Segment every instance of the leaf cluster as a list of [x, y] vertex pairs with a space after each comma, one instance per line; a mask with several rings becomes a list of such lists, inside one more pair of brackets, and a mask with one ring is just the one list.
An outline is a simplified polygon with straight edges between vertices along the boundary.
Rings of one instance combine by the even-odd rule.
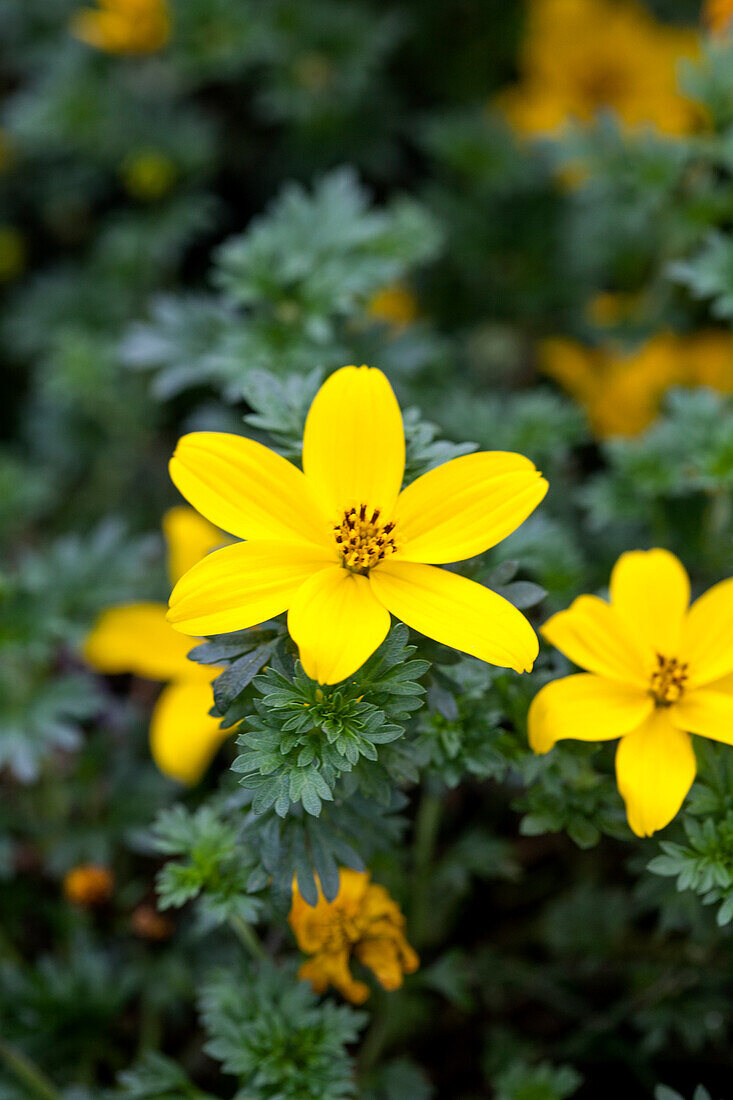
[[201, 996], [201, 1016], [209, 1038], [205, 1050], [221, 1063], [224, 1072], [238, 1077], [242, 1094], [253, 1100], [345, 1100], [356, 1095], [354, 1072], [346, 1048], [355, 1041], [366, 1017], [345, 1006], [336, 1006], [330, 999], [319, 1002], [306, 983], [296, 982], [292, 966], [278, 968], [269, 964], [245, 973], [222, 973], [208, 983]]
[[156, 392], [164, 397], [207, 381], [232, 402], [262, 391], [257, 372], [310, 376], [315, 366], [332, 369], [354, 359], [354, 337], [345, 330], [344, 320], [361, 315], [364, 328], [369, 298], [380, 288], [404, 277], [411, 268], [435, 256], [440, 238], [433, 219], [417, 201], [401, 197], [384, 210], [371, 207], [369, 196], [352, 170], [341, 169], [324, 176], [309, 192], [299, 184], [286, 185], [267, 211], [253, 220], [244, 232], [224, 242], [217, 251], [212, 279], [221, 291], [221, 299], [197, 298], [191, 317], [187, 305], [166, 297], [155, 309], [153, 322], [133, 328], [124, 352], [130, 364], [154, 370]]
[[298, 664], [291, 679], [272, 668], [254, 680], [253, 685], [259, 695], [254, 700], [254, 713], [245, 718], [238, 743], [242, 751], [232, 768], [242, 774], [241, 785], [254, 792], [253, 811], [259, 814], [273, 806], [278, 816], [285, 817], [293, 805], [301, 804], [308, 814], [319, 816], [324, 801], [333, 800], [338, 779], [355, 769], [361, 760], [378, 762], [379, 748], [401, 737], [412, 713], [421, 706], [425, 689], [417, 682], [427, 669], [426, 662], [411, 659], [415, 647], [407, 645], [407, 629], [397, 625], [371, 659], [352, 678], [336, 686], [320, 686], [309, 680]]
[[178, 858], [168, 860], [158, 874], [157, 883], [160, 909], [177, 908], [196, 898], [199, 919], [204, 928], [218, 925], [234, 917], [250, 922], [255, 921], [261, 913], [262, 903], [254, 894], [266, 885], [267, 875], [259, 868], [256, 857], [249, 848], [240, 842], [238, 826], [229, 821], [212, 806], [205, 804], [192, 813], [180, 804], [159, 814], [154, 829], [154, 845], [160, 853]]

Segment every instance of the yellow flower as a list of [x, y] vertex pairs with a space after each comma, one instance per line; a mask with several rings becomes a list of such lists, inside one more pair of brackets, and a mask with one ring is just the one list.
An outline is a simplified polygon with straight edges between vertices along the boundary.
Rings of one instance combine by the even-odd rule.
[[705, 0], [703, 8], [703, 21], [714, 34], [722, 34], [730, 30], [733, 23], [733, 0]]
[[640, 837], [667, 826], [678, 811], [694, 779], [696, 767], [690, 732], [733, 745], [733, 577], [712, 587], [688, 609], [691, 583], [679, 559], [663, 549], [623, 553], [611, 573], [610, 604], [592, 595], [579, 596], [569, 609], [553, 616], [542, 629], [543, 636], [587, 672], [555, 680], [541, 689], [531, 704], [528, 721], [530, 743], [535, 752], [546, 753], [561, 738], [595, 741], [621, 738], [616, 755], [617, 780], [632, 830]]
[[181, 438], [170, 465], [171, 477], [181, 492], [208, 520], [245, 541], [213, 553], [180, 580], [171, 594], [169, 620], [183, 633], [205, 635], [244, 629], [288, 610], [288, 628], [299, 649], [304, 669], [311, 678], [327, 684], [340, 682], [354, 673], [386, 638], [392, 613], [415, 630], [495, 665], [529, 671], [538, 651], [538, 640], [526, 619], [505, 599], [472, 581], [431, 564], [460, 561], [485, 551], [518, 527], [546, 494], [547, 484], [529, 460], [517, 454], [496, 452], [465, 455], [423, 475], [400, 493], [405, 464], [405, 441], [399, 405], [385, 375], [377, 369], [345, 367], [331, 376], [316, 395], [306, 420], [302, 471], [274, 452], [251, 440], [224, 433], [194, 433]]
[[176, 180], [177, 172], [176, 165], [170, 157], [163, 153], [152, 149], [139, 151], [126, 158], [122, 166], [121, 176], [126, 190], [133, 198], [146, 202], [158, 200], [171, 190]]
[[382, 288], [373, 295], [368, 304], [367, 309], [369, 316], [375, 320], [386, 323], [398, 331], [403, 329], [418, 317], [418, 308], [416, 298], [409, 288], [402, 284], [396, 283]]
[[114, 886], [114, 881], [111, 871], [104, 865], [84, 864], [73, 867], [64, 877], [63, 886], [64, 893], [68, 901], [80, 907], [88, 908], [104, 904], [112, 897]]
[[315, 907], [306, 904], [294, 883], [292, 904], [289, 920], [301, 950], [313, 957], [301, 966], [298, 975], [301, 979], [310, 980], [315, 991], [322, 994], [331, 984], [352, 1003], [363, 1003], [370, 993], [366, 983], [354, 979], [348, 964], [352, 955], [372, 971], [384, 989], [392, 992], [402, 986], [404, 974], [413, 973], [419, 967], [419, 958], [405, 938], [405, 920], [399, 908], [384, 887], [370, 882], [370, 873], [341, 868], [338, 896], [331, 902], [326, 901], [319, 887], [319, 898]]
[[520, 84], [499, 95], [498, 104], [516, 130], [529, 135], [558, 133], [571, 119], [589, 123], [600, 110], [612, 110], [627, 128], [652, 124], [665, 133], [676, 134], [688, 132], [698, 124], [698, 110], [678, 93], [676, 85], [676, 64], [682, 57], [694, 58], [699, 51], [695, 32], [658, 24], [644, 8], [629, 0], [530, 0], [527, 31], [520, 57]]
[[154, 52], [162, 48], [168, 40], [170, 33], [170, 15], [166, 0], [98, 0], [98, 7], [78, 11], [72, 23], [72, 31], [77, 38], [94, 47], [111, 53], [124, 54], [138, 54]]
[[556, 338], [544, 341], [540, 349], [540, 362], [543, 370], [573, 395], [586, 408], [594, 432], [601, 437], [615, 435], [632, 436], [641, 432], [656, 418], [664, 393], [673, 386], [709, 386], [722, 392], [733, 392], [733, 342], [729, 333], [710, 331], [685, 338], [666, 332], [655, 336], [633, 351], [625, 351], [613, 343], [597, 348], [587, 347], [568, 339]]
[[[113, 674], [130, 672], [147, 679], [167, 682], [157, 701], [151, 718], [150, 735], [151, 753], [160, 771], [187, 785], [199, 781], [228, 731], [220, 729], [220, 720], [209, 715], [213, 702], [211, 682], [221, 669], [199, 665], [187, 659], [192, 643], [170, 627], [166, 620], [166, 604], [149, 602], [111, 608], [104, 611], [86, 641], [85, 655], [90, 664], [102, 673]], [[164, 517], [163, 524], [169, 555], [169, 572], [173, 582], [226, 538], [191, 509], [182, 506], [169, 510]]]

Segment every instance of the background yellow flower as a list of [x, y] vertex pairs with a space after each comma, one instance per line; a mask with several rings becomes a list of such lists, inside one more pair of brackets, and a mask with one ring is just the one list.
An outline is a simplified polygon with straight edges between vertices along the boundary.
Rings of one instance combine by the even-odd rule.
[[657, 23], [649, 12], [630, 0], [529, 0], [526, 35], [520, 54], [520, 83], [499, 96], [497, 103], [516, 130], [531, 135], [554, 133], [572, 120], [588, 122], [601, 110], [611, 110], [627, 128], [650, 124], [671, 135], [693, 130], [699, 118], [695, 107], [678, 93], [676, 85], [676, 64], [683, 58], [694, 58], [699, 50], [696, 33]]
[[[172, 778], [191, 785], [199, 780], [228, 732], [221, 729], [219, 719], [208, 714], [213, 704], [211, 682], [221, 669], [199, 665], [187, 658], [194, 644], [176, 631], [166, 622], [166, 604], [149, 602], [111, 608], [103, 612], [86, 641], [84, 652], [89, 663], [101, 672], [111, 674], [130, 672], [147, 679], [167, 682], [157, 701], [151, 718], [150, 735], [151, 754], [160, 770]], [[227, 540], [224, 535], [191, 509], [181, 505], [168, 511], [162, 522], [168, 549], [168, 567], [172, 583], [212, 550]]]
[[733, 0], [705, 0], [703, 8], [703, 20], [708, 27], [715, 33], [719, 34], [729, 30], [733, 21]]
[[362, 1003], [370, 994], [366, 983], [353, 979], [349, 964], [352, 956], [372, 970], [380, 984], [390, 992], [402, 986], [404, 974], [413, 973], [419, 967], [419, 958], [405, 937], [405, 919], [396, 903], [383, 886], [371, 882], [369, 873], [340, 868], [339, 895], [331, 902], [326, 901], [320, 888], [317, 904], [313, 907], [305, 903], [295, 883], [289, 920], [301, 950], [313, 957], [300, 966], [299, 977], [311, 981], [315, 992], [323, 993], [331, 984], [353, 1003]]
[[77, 13], [72, 23], [72, 30], [76, 37], [92, 46], [110, 53], [130, 54], [154, 52], [163, 47], [168, 40], [170, 32], [170, 17], [167, 0], [98, 0], [98, 7], [83, 9]]
[[557, 381], [586, 408], [593, 429], [600, 437], [616, 435], [632, 436], [641, 432], [655, 419], [665, 392], [673, 386], [707, 386], [725, 393], [733, 392], [733, 340], [729, 333], [711, 331], [684, 337], [669, 333], [658, 334], [634, 350], [625, 351], [618, 344], [608, 343], [599, 347], [588, 347], [569, 339], [555, 338], [544, 341], [540, 349], [541, 368]]

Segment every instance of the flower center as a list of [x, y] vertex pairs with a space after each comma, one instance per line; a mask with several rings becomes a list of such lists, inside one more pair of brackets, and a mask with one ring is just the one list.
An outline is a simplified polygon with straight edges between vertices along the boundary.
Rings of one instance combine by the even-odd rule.
[[358, 925], [357, 914], [343, 911], [336, 906], [324, 920], [322, 925], [323, 949], [327, 952], [337, 954], [348, 948], [360, 939], [360, 933]]
[[370, 511], [365, 503], [344, 512], [342, 520], [332, 528], [341, 554], [344, 567], [352, 571], [365, 574], [382, 560], [396, 551], [397, 547], [392, 535], [395, 526], [394, 522], [384, 523], [380, 522], [380, 510], [376, 508]]
[[683, 663], [672, 657], [665, 657], [657, 652], [656, 657], [657, 665], [650, 678], [650, 694], [654, 697], [656, 707], [667, 707], [678, 701], [683, 693], [685, 684], [688, 678], [688, 663]]

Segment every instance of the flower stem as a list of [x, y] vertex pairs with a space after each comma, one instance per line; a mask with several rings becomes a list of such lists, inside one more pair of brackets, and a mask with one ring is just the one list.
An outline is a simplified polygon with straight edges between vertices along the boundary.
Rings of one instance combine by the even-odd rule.
[[359, 1076], [363, 1077], [368, 1074], [378, 1061], [389, 1039], [390, 1032], [389, 1003], [386, 996], [379, 991], [375, 996], [375, 1005], [371, 1023], [358, 1052], [357, 1063]]
[[430, 870], [442, 812], [442, 797], [433, 790], [425, 789], [420, 802], [415, 823], [413, 869], [413, 882], [412, 899], [408, 924], [408, 937], [413, 944], [419, 948], [423, 944], [427, 927]]
[[34, 1096], [38, 1097], [42, 1100], [61, 1100], [60, 1094], [52, 1083], [28, 1057], [8, 1044], [0, 1037], [0, 1059], [15, 1077], [29, 1088]]
[[267, 953], [259, 938], [251, 926], [240, 915], [232, 915], [229, 919], [230, 925], [238, 937], [240, 941], [254, 958], [261, 961], [267, 958]]

